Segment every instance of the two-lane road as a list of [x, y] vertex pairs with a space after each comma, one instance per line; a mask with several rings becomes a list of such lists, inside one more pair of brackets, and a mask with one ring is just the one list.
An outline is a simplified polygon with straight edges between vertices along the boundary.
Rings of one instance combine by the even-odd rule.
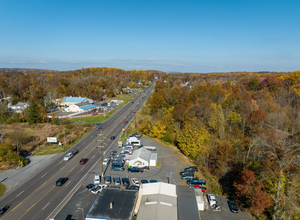
[[[76, 148], [80, 152], [68, 161], [63, 161], [64, 155], [58, 155], [53, 163], [38, 173], [28, 181], [22, 185], [17, 189], [9, 194], [2, 197], [0, 203], [0, 207], [4, 207], [6, 205], [10, 205], [9, 209], [4, 214], [1, 219], [8, 220], [31, 219], [35, 220], [40, 219], [46, 219], [55, 216], [57, 213], [71, 197], [78, 188], [82, 182], [100, 159], [100, 151], [98, 147], [100, 143], [96, 141], [99, 140], [98, 132], [98, 127], [89, 133], [71, 149], [69, 151]], [[129, 121], [133, 119], [134, 115], [149, 95], [153, 88], [154, 84], [153, 82], [146, 90], [133, 99], [133, 103], [131, 102], [119, 109], [110, 117], [100, 125], [103, 129], [104, 141], [104, 147], [103, 152], [108, 151], [113, 145], [116, 147], [116, 141], [109, 140], [111, 136], [118, 136], [126, 125], [124, 121]], [[66, 177], [70, 179], [62, 186], [55, 186], [56, 181], [61, 177]], [[82, 158], [89, 158], [88, 162], [84, 165], [80, 165], [78, 161]]]

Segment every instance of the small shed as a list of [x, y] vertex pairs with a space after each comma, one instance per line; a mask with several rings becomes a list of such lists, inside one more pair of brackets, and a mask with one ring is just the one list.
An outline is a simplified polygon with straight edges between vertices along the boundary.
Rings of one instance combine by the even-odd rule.
[[150, 166], [156, 166], [157, 162], [157, 153], [151, 153], [150, 160]]

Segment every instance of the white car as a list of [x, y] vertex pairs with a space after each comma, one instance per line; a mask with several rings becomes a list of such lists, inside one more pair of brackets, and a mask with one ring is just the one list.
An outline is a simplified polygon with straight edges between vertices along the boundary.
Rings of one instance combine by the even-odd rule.
[[94, 175], [94, 184], [100, 184], [101, 182], [101, 180], [100, 175]]
[[139, 186], [139, 180], [136, 178], [131, 178], [131, 181], [133, 185], [138, 186]]
[[212, 206], [216, 204], [216, 199], [214, 194], [207, 194], [208, 201], [210, 206]]
[[63, 160], [66, 161], [70, 160], [73, 156], [73, 154], [72, 153], [68, 153], [68, 155], [67, 153]]
[[105, 158], [103, 161], [103, 165], [107, 165], [109, 161], [109, 158]]
[[106, 184], [102, 184], [95, 187], [96, 188], [91, 189], [91, 191], [93, 194], [97, 194], [101, 192], [104, 188], [107, 188], [107, 185]]

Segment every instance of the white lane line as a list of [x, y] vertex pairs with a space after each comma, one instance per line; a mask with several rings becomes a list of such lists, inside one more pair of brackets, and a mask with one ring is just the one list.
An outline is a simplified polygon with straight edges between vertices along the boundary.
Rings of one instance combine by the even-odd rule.
[[95, 156], [95, 155], [91, 158], [93, 159]]
[[82, 143], [85, 144], [87, 142]]
[[45, 173], [45, 174], [40, 177], [42, 178], [48, 173]]
[[23, 193], [25, 191], [23, 191], [20, 193], [15, 197], [17, 197]]
[[84, 168], [83, 166], [81, 169], [81, 172]]
[[58, 164], [62, 163], [64, 161], [60, 161]]
[[68, 181], [66, 185], [65, 186], [65, 187], [69, 186], [67, 185], [72, 181]]
[[50, 202], [42, 209], [43, 211], [50, 203]]

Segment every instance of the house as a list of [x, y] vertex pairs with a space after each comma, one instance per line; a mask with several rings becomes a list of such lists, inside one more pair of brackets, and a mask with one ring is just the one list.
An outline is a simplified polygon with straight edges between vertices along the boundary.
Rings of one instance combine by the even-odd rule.
[[68, 112], [87, 112], [100, 107], [97, 105], [91, 104], [88, 102], [81, 102], [83, 103], [72, 104], [65, 108], [65, 111]]
[[129, 137], [127, 140], [127, 143], [125, 144], [135, 145], [136, 146], [140, 146], [141, 145], [140, 142], [139, 138], [138, 138], [134, 136], [133, 137]]
[[[151, 159], [154, 160], [156, 159], [157, 161], [157, 153], [150, 153], [152, 152], [148, 150], [143, 147], [141, 148], [136, 150], [131, 154], [133, 155], [126, 155], [126, 156], [125, 160], [128, 161], [128, 165], [132, 167], [142, 167], [149, 168], [152, 164], [156, 166], [156, 161], [154, 162], [153, 160], [150, 164]], [[153, 156], [151, 157], [152, 154], [156, 154], [156, 156]]]
[[131, 220], [133, 216], [133, 213], [137, 198], [138, 191], [132, 190], [124, 190], [116, 188], [104, 188], [98, 195], [95, 200], [93, 204], [87, 214], [84, 220], [93, 220], [97, 219], [108, 220]]
[[21, 113], [26, 109], [28, 108], [29, 104], [28, 104], [24, 102], [19, 102], [15, 105], [10, 105], [9, 103], [8, 108], [9, 108], [13, 110], [13, 111], [17, 113]]

